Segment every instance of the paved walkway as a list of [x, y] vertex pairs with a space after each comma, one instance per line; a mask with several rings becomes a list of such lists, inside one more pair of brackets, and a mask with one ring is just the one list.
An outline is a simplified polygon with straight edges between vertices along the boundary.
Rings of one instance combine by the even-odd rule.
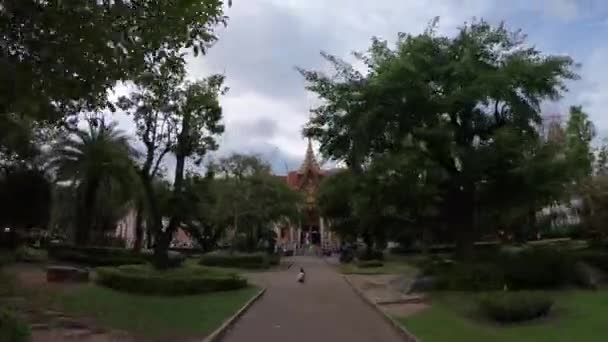
[[[224, 342], [262, 341], [267, 342], [326, 342], [346, 341], [353, 342], [383, 342], [402, 341], [401, 336], [376, 312], [359, 298], [337, 272], [319, 258], [311, 257], [295, 257], [293, 266], [288, 271], [259, 273], [253, 281], [267, 287], [267, 292], [236, 324], [223, 339]], [[301, 266], [307, 273], [306, 284], [296, 283], [296, 276]]]

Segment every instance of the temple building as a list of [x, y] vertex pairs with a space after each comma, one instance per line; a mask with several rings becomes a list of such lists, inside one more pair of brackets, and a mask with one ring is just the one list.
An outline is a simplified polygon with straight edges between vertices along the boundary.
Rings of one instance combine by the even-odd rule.
[[314, 246], [326, 249], [333, 249], [337, 247], [339, 242], [337, 235], [332, 232], [329, 228], [328, 223], [319, 213], [316, 203], [316, 197], [318, 188], [320, 183], [323, 178], [332, 174], [336, 170], [322, 170], [315, 157], [310, 139], [308, 139], [308, 145], [304, 159], [298, 170], [291, 171], [285, 176], [278, 176], [285, 180], [288, 185], [294, 189], [302, 193], [305, 199], [302, 209], [301, 219], [297, 222], [293, 222], [287, 221], [276, 224], [274, 228], [277, 238], [277, 245], [281, 248], [295, 251]]

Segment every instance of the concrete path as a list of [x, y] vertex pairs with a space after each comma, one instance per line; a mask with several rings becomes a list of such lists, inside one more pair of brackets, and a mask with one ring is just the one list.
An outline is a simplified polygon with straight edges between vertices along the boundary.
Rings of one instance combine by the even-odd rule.
[[[236, 324], [225, 336], [223, 341], [230, 342], [262, 341], [267, 342], [326, 342], [346, 341], [351, 342], [381, 342], [403, 341], [402, 337], [376, 312], [359, 298], [338, 273], [321, 259], [314, 257], [295, 257], [293, 266], [289, 270], [256, 274], [253, 280], [268, 288], [266, 293]], [[306, 283], [302, 284], [296, 282], [296, 274], [302, 266], [307, 274]]]

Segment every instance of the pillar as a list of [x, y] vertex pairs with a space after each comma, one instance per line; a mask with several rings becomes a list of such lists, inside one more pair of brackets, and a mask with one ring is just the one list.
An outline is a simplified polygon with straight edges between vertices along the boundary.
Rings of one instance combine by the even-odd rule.
[[325, 232], [324, 221], [322, 217], [319, 217], [320, 235], [320, 244], [321, 248], [325, 248], [326, 241]]
[[302, 244], [302, 226], [300, 220], [298, 224], [297, 235], [297, 248], [300, 248]]

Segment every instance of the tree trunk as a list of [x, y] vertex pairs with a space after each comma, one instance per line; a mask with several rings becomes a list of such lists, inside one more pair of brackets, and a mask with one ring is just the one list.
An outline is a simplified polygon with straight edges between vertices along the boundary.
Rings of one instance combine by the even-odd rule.
[[168, 251], [170, 243], [174, 233], [177, 229], [182, 220], [182, 204], [183, 196], [182, 192], [184, 176], [187, 142], [188, 137], [190, 136], [189, 132], [190, 128], [189, 115], [185, 113], [182, 123], [182, 130], [179, 135], [176, 156], [176, 164], [172, 198], [172, 216], [166, 229], [158, 234], [154, 250], [154, 264], [156, 268], [163, 269], [168, 268]]
[[367, 230], [362, 234], [362, 235], [364, 243], [366, 244], [366, 248], [365, 253], [367, 256], [371, 256], [373, 248], [373, 238], [371, 233]]
[[169, 268], [169, 259], [168, 252], [170, 244], [172, 238], [172, 234], [169, 234], [168, 229], [158, 235], [157, 233], [155, 240], [154, 249], [153, 264], [155, 268], [160, 269], [165, 269]]
[[456, 256], [462, 260], [471, 260], [474, 255], [474, 243], [477, 237], [476, 231], [474, 192], [474, 187], [471, 185], [467, 185], [452, 190], [449, 220], [451, 220], [456, 231]]
[[164, 244], [163, 237], [162, 213], [159, 211], [154, 189], [152, 184], [152, 180], [146, 172], [142, 171], [140, 175], [145, 192], [149, 210], [150, 210], [150, 214], [146, 223], [146, 227], [148, 230], [148, 245], [149, 249], [152, 242], [152, 238], [154, 238], [154, 259], [153, 264], [161, 266], [166, 265], [169, 258], [165, 250], [165, 256], [159, 255], [157, 250]]
[[521, 242], [523, 243], [527, 242], [530, 233], [536, 231], [537, 222], [536, 217], [536, 211], [534, 206], [533, 206], [529, 208], [527, 220], [527, 229], [523, 228], [525, 229], [522, 233], [522, 238]]
[[96, 194], [99, 182], [95, 179], [91, 179], [86, 187], [84, 191], [83, 205], [82, 209], [77, 211], [77, 226], [75, 230], [75, 241], [77, 245], [88, 245], [90, 240], [95, 203]]
[[144, 217], [143, 208], [143, 204], [141, 200], [137, 201], [135, 228], [135, 239], [133, 248], [135, 252], [140, 252], [142, 248], [143, 242], [144, 229], [143, 224], [143, 215]]
[[238, 216], [235, 209], [235, 211], [233, 219], [233, 231], [232, 242], [230, 245], [230, 254], [233, 254], [235, 249], [235, 245], [237, 241], [238, 235]]
[[150, 225], [146, 225], [145, 229], [146, 231], [146, 249], [150, 250], [151, 249], [153, 248], [153, 236], [154, 234], [151, 228], [150, 229]]

